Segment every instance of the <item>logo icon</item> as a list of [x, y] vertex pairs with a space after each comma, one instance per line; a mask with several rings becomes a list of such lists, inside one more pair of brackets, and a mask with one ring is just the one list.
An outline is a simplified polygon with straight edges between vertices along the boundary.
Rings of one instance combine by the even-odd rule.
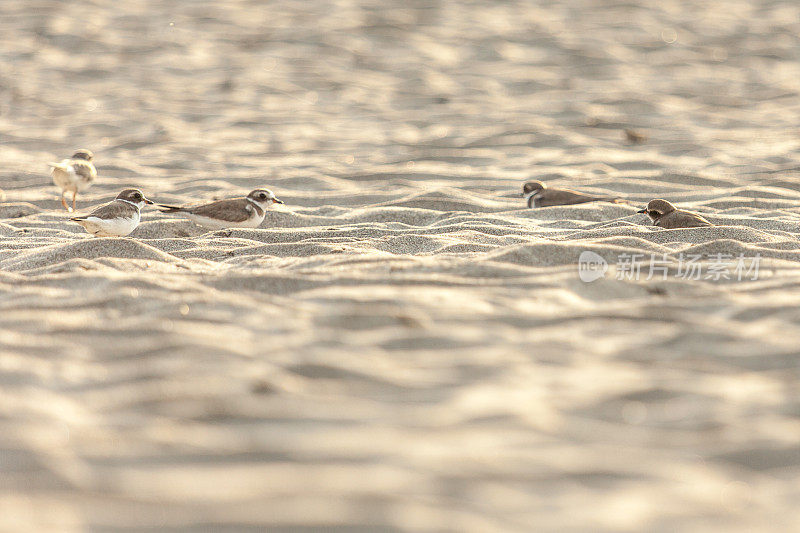
[[578, 267], [578, 271], [581, 281], [588, 283], [595, 281], [603, 277], [608, 269], [608, 263], [603, 257], [596, 253], [591, 251], [584, 251], [579, 255]]

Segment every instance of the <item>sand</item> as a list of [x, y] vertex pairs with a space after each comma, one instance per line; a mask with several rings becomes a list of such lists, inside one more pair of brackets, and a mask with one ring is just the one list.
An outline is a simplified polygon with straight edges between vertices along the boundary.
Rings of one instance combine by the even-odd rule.
[[[790, 531], [800, 529], [800, 179], [800, 57], [800, 5], [791, 1], [335, 2], [57, 2], [0, 2], [0, 245], [0, 531], [354, 531], [367, 532]], [[160, 203], [190, 203], [242, 195], [266, 185], [287, 203], [269, 213], [260, 229], [208, 232], [187, 221], [149, 209], [130, 238], [90, 238], [61, 208], [46, 166], [79, 148], [94, 150], [99, 179], [78, 201], [80, 214], [134, 185]], [[630, 201], [528, 210], [518, 194], [526, 178]], [[682, 258], [698, 254], [707, 268], [714, 253], [760, 258], [758, 279], [689, 279], [679, 276]], [[663, 231], [635, 212], [655, 196], [700, 213], [718, 227]], [[664, 260], [667, 277], [627, 279], [620, 259], [635, 254]], [[588, 250], [610, 263], [605, 277], [581, 282], [577, 258]]]

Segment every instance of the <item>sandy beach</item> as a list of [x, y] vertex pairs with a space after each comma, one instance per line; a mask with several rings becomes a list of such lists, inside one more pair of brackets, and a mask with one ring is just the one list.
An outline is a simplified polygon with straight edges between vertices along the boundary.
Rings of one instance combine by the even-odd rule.
[[[33, 1], [0, 3], [0, 446], [0, 531], [82, 532], [553, 532], [796, 531], [800, 524], [800, 4], [786, 0], [488, 2], [484, 1]], [[94, 151], [98, 182], [78, 197], [78, 214], [110, 200], [125, 187], [137, 187], [157, 202], [183, 205], [243, 195], [266, 186], [286, 203], [268, 212], [261, 228], [212, 231], [149, 207], [129, 238], [92, 238], [63, 210], [46, 166], [80, 148]], [[527, 179], [626, 201], [528, 209], [519, 194]], [[714, 227], [663, 230], [637, 212], [652, 198], [664, 198], [713, 222]], [[581, 280], [578, 257], [588, 251], [609, 269], [594, 281]], [[713, 274], [721, 260], [757, 262], [757, 272]], [[700, 277], [685, 276], [685, 261], [699, 257]], [[640, 276], [627, 267], [644, 261]]]

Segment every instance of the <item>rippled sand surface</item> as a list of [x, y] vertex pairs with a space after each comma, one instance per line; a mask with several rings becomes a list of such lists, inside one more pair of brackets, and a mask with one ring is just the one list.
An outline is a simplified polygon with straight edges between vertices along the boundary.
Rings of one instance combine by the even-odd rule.
[[[380, 531], [790, 531], [800, 529], [800, 225], [800, 5], [791, 1], [324, 2], [33, 1], [0, 3], [0, 270], [0, 531]], [[162, 203], [189, 203], [236, 196], [265, 185], [286, 202], [257, 229], [209, 232], [149, 208], [131, 238], [90, 239], [61, 208], [45, 165], [83, 147], [94, 150], [100, 180], [78, 199], [80, 213], [133, 185]], [[681, 257], [717, 255], [760, 257], [758, 280], [679, 277]], [[628, 201], [528, 210], [517, 194], [529, 178]], [[718, 227], [683, 230], [656, 229], [637, 210], [657, 196], [702, 214]], [[666, 258], [667, 277], [627, 279], [618, 262], [635, 254]], [[586, 284], [578, 277], [578, 256], [589, 249], [612, 265], [604, 278]], [[647, 136], [641, 144], [626, 138], [625, 129]]]

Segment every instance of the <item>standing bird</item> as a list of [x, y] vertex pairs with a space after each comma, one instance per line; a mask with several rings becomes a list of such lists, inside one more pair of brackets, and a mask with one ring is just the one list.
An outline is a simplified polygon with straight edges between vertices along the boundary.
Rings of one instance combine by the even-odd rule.
[[654, 199], [649, 202], [646, 208], [637, 212], [647, 214], [653, 222], [653, 225], [668, 229], [687, 228], [711, 226], [714, 225], [698, 214], [687, 211], [676, 209], [674, 205], [667, 201], [662, 199]]
[[257, 228], [265, 218], [266, 209], [277, 203], [284, 204], [269, 189], [255, 189], [245, 197], [221, 200], [210, 203], [192, 207], [182, 207], [157, 204], [164, 213], [178, 213], [199, 225], [211, 229], [222, 229], [235, 227], [246, 228]]
[[146, 204], [153, 204], [139, 189], [125, 189], [117, 195], [116, 199], [95, 209], [88, 215], [70, 218], [70, 220], [84, 227], [87, 232], [99, 237], [106, 236], [125, 236], [129, 234], [138, 226], [141, 217], [140, 210]]
[[[77, 193], [89, 188], [95, 180], [97, 176], [96, 169], [92, 162], [93, 154], [89, 149], [79, 149], [73, 154], [71, 158], [62, 160], [60, 163], [48, 163], [52, 168], [52, 176], [54, 184], [61, 189], [61, 202], [64, 208], [70, 212], [74, 211], [76, 204], [76, 199]], [[68, 207], [65, 197], [67, 191], [72, 191], [72, 208]]]
[[521, 196], [526, 198], [529, 208], [563, 205], [569, 205], [585, 203], [597, 201], [618, 202], [619, 198], [605, 197], [596, 197], [567, 189], [559, 189], [549, 188], [543, 183], [539, 181], [532, 181], [524, 184]]

